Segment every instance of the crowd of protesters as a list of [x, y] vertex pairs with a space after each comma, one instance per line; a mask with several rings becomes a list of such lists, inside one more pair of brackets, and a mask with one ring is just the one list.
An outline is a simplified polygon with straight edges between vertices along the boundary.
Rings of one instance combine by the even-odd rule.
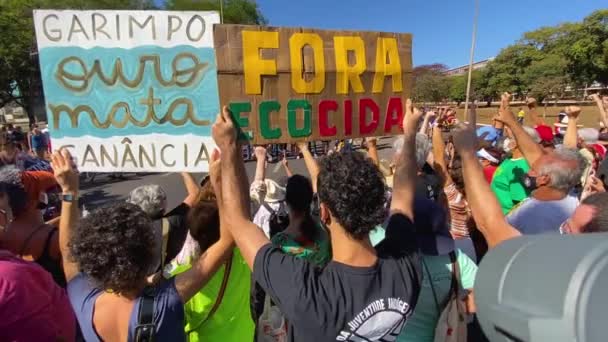
[[[441, 314], [452, 300], [462, 304], [463, 328], [473, 342], [485, 340], [475, 317], [474, 286], [478, 264], [487, 252], [500, 243], [523, 234], [576, 234], [608, 231], [608, 164], [602, 140], [605, 129], [579, 128], [580, 107], [568, 106], [554, 128], [538, 117], [534, 98], [527, 101], [528, 111], [519, 108], [516, 115], [510, 107], [510, 95], [505, 93], [492, 125], [477, 127], [473, 104], [465, 122], [459, 122], [452, 107], [416, 109], [408, 99], [403, 120], [403, 134], [394, 141], [392, 158], [380, 160], [376, 138], [367, 138], [359, 151], [350, 140], [331, 143], [240, 147], [230, 114], [225, 107], [211, 130], [218, 148], [211, 156], [208, 176], [199, 183], [190, 174], [182, 173], [187, 196], [176, 208], [168, 208], [166, 191], [153, 183], [132, 190], [126, 201], [115, 202], [82, 215], [78, 204], [80, 176], [67, 150], [50, 153], [49, 137], [35, 125], [28, 136], [12, 127], [3, 129], [0, 177], [0, 314], [0, 340], [15, 341], [186, 341], [434, 341], [442, 329]], [[288, 154], [303, 158], [309, 175], [294, 174], [284, 159], [286, 179], [276, 181], [266, 177], [267, 163]], [[594, 96], [604, 127], [608, 127], [608, 97]], [[57, 219], [44, 216], [53, 192], [61, 204]], [[256, 158], [255, 180], [249, 185], [243, 158]], [[523, 126], [526, 115], [534, 122], [534, 127]]]

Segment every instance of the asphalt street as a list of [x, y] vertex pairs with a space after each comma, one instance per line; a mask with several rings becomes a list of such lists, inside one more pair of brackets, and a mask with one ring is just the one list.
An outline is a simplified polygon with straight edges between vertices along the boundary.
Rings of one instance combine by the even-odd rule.
[[[110, 178], [108, 174], [101, 173], [96, 175], [94, 181], [81, 181], [81, 202], [87, 210], [92, 210], [100, 206], [113, 201], [124, 201], [129, 192], [140, 185], [151, 184], [157, 184], [161, 186], [167, 194], [169, 209], [179, 204], [185, 197], [186, 191], [183, 185], [182, 176], [178, 173], [123, 174], [124, 179], [120, 179]], [[279, 161], [278, 163], [268, 163], [266, 171], [266, 177], [277, 180], [286, 176], [283, 166]], [[380, 159], [390, 159], [392, 151], [392, 138], [381, 138], [378, 143]], [[302, 159], [288, 158], [288, 163], [293, 173], [298, 174], [309, 175]], [[255, 161], [250, 161], [245, 164], [250, 183], [253, 179], [256, 165]], [[202, 179], [206, 173], [198, 173], [194, 175], [197, 180]]]

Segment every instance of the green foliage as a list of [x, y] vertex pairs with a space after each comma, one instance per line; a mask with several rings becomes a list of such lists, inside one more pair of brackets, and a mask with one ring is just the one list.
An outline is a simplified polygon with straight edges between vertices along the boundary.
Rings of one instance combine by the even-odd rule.
[[495, 59], [483, 71], [483, 77], [476, 86], [479, 96], [486, 98], [496, 98], [502, 91], [508, 91], [520, 97], [529, 95], [537, 97], [541, 100], [546, 97], [558, 98], [563, 96], [567, 86], [579, 87], [591, 84], [596, 81], [608, 85], [608, 10], [597, 10], [579, 23], [567, 23], [552, 27], [542, 27], [536, 30], [525, 33], [520, 41], [503, 49]]
[[220, 1], [222, 1], [223, 11], [223, 17], [224, 23], [235, 24], [266, 25], [267, 21], [260, 11], [256, 2], [249, 0], [169, 0], [167, 4], [166, 8], [170, 10], [188, 10], [211, 11], [220, 11]]
[[417, 102], [441, 102], [449, 96], [450, 86], [448, 78], [442, 74], [448, 68], [444, 65], [440, 64], [434, 64], [432, 65], [424, 65], [414, 68], [413, 73], [413, 99]]

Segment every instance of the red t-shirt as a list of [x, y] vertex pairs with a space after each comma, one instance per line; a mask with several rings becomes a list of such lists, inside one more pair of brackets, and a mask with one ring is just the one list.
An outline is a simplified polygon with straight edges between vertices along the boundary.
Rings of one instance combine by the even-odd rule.
[[491, 185], [493, 177], [497, 169], [497, 166], [491, 165], [488, 166], [483, 168], [483, 172], [486, 179]]

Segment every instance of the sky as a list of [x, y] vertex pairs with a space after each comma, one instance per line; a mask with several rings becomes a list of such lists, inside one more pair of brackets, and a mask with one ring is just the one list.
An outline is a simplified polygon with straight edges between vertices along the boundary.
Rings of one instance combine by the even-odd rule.
[[[460, 66], [468, 63], [471, 40], [474, 8], [474, 0], [307, 0], [303, 1], [289, 0], [257, 0], [259, 7], [271, 26], [307, 27], [312, 28], [400, 32], [413, 34], [413, 60], [415, 65], [442, 63], [452, 67]], [[480, 0], [480, 12], [475, 60], [483, 60], [497, 55], [502, 48], [517, 41], [524, 32], [569, 21], [580, 21], [595, 10], [608, 7], [608, 0]]]

